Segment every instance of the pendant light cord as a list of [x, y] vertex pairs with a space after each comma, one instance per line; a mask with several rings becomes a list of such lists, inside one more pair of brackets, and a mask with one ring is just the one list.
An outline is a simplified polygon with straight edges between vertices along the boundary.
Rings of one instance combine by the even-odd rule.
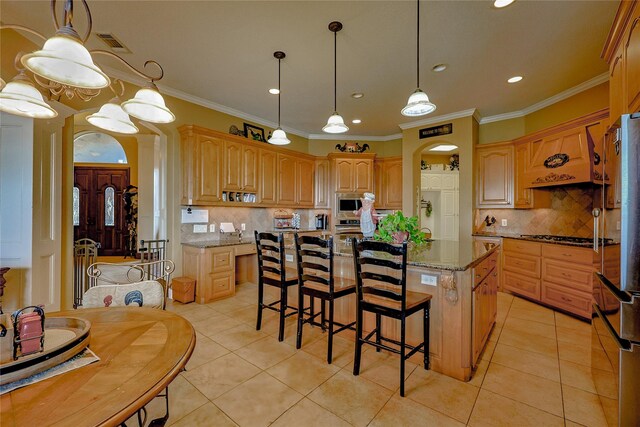
[[415, 87], [419, 88], [420, 87], [419, 80], [420, 76], [419, 72], [420, 66], [419, 67], [420, 51], [420, 2], [421, 1], [417, 0], [417, 86]]
[[337, 32], [334, 32], [334, 112], [337, 112]]
[[281, 104], [280, 100], [281, 94], [281, 59], [278, 59], [278, 128], [280, 128], [281, 114]]

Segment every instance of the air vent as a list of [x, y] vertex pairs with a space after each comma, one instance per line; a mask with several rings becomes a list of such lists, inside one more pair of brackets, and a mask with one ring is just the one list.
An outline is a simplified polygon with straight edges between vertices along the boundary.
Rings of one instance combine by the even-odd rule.
[[95, 33], [95, 35], [107, 45], [112, 51], [120, 53], [131, 53], [131, 51], [119, 41], [116, 37], [111, 34], [107, 33]]

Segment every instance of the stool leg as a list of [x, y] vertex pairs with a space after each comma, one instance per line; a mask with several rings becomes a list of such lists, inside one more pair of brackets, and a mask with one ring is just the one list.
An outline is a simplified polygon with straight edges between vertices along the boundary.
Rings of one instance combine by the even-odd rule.
[[[381, 315], [377, 313], [376, 314], [376, 342], [378, 345], [381, 344]], [[376, 352], [380, 352], [381, 351], [380, 347], [376, 347]]]
[[405, 396], [404, 384], [405, 372], [405, 332], [406, 320], [404, 312], [401, 317], [401, 336], [400, 343], [401, 341], [400, 350], [400, 392], [401, 398]]
[[325, 300], [321, 298], [320, 297], [321, 311], [321, 320], [320, 325], [321, 323], [321, 328], [323, 331], [326, 326], [325, 325], [326, 320], [325, 307]]
[[[304, 303], [304, 296], [301, 285], [298, 290], [298, 316], [296, 348], [299, 349], [301, 348], [302, 336], [303, 329]], [[312, 298], [310, 298], [312, 302], [313, 304]]]
[[263, 284], [259, 282], [258, 287], [258, 308], [257, 319], [256, 330], [260, 330], [261, 328], [262, 315], [263, 305]]
[[[332, 357], [333, 337], [334, 323], [333, 325], [334, 319], [334, 302], [332, 298], [329, 301], [329, 315], [328, 324], [329, 322], [328, 329], [328, 345], [327, 360], [328, 364], [332, 364]], [[324, 308], [324, 300], [322, 300], [323, 306]]]
[[279, 330], [278, 341], [283, 341], [284, 337], [284, 331], [285, 315], [287, 304], [287, 287], [283, 285], [281, 288], [280, 304], [279, 317]]
[[424, 327], [423, 325], [424, 333], [424, 338], [423, 336], [424, 342], [424, 369], [428, 370], [430, 366], [430, 353], [429, 355], [430, 339], [429, 335], [430, 333], [430, 308], [428, 304], [424, 310]]
[[359, 375], [361, 356], [362, 337], [363, 317], [363, 313], [361, 308], [357, 306], [356, 323], [355, 351], [354, 360], [354, 366], [353, 375]]

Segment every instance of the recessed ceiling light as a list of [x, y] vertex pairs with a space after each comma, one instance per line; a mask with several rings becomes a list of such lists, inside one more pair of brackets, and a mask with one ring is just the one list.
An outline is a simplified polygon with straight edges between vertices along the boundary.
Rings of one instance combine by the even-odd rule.
[[447, 69], [447, 65], [445, 64], [437, 64], [432, 67], [432, 71], [437, 72], [441, 72]]
[[361, 119], [353, 119], [352, 122], [354, 124], [360, 124], [362, 122]]
[[364, 95], [364, 94], [359, 92], [355, 92], [351, 94], [351, 97], [355, 99], [359, 99], [363, 97]]
[[521, 76], [515, 76], [510, 78], [506, 81], [509, 83], [516, 83], [522, 80], [524, 78]]
[[511, 4], [516, 0], [495, 0], [494, 3], [494, 7], [499, 8], [503, 8]]
[[271, 88], [273, 89], [269, 89], [269, 93], [275, 95], [279, 94], [280, 92], [280, 90], [276, 88]]
[[458, 149], [458, 146], [454, 145], [441, 144], [436, 146], [429, 149], [428, 151], [443, 152], [447, 152], [452, 151]]

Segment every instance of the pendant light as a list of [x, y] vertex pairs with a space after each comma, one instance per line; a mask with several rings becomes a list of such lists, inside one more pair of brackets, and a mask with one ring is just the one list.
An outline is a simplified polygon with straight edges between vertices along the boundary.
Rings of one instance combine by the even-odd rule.
[[19, 74], [3, 88], [0, 92], [0, 111], [2, 111], [25, 117], [44, 119], [57, 117], [58, 113], [44, 101], [42, 94], [36, 88], [24, 71], [20, 70]]
[[281, 60], [286, 57], [285, 53], [281, 51], [274, 52], [274, 57], [278, 59], [278, 127], [274, 131], [271, 137], [268, 141], [270, 144], [277, 145], [288, 145], [291, 141], [287, 137], [286, 133], [282, 130], [280, 126], [281, 114], [281, 104], [280, 100], [281, 94]]
[[[72, 21], [73, 15], [73, 0], [65, 0], [64, 26], [60, 29], [55, 19], [56, 30], [55, 35], [47, 40], [41, 50], [22, 56], [22, 64], [35, 74], [62, 84], [85, 89], [100, 89], [108, 86], [110, 82], [109, 78], [99, 67], [95, 65], [89, 52], [83, 45], [83, 41], [73, 27]], [[89, 29], [84, 40], [88, 37], [92, 21], [86, 0], [81, 0], [88, 15]], [[55, 0], [52, 4], [52, 13], [55, 18]]]
[[122, 107], [126, 113], [141, 120], [154, 123], [169, 123], [175, 121], [175, 115], [167, 108], [164, 100], [152, 80], [148, 86], [137, 91], [135, 97], [122, 103]]
[[343, 24], [337, 21], [332, 21], [327, 28], [334, 33], [334, 113], [329, 118], [327, 124], [321, 129], [325, 132], [334, 134], [343, 133], [350, 129], [345, 124], [343, 118], [337, 113], [337, 32], [343, 28]]
[[420, 1], [417, 0], [417, 88], [410, 96], [407, 105], [400, 112], [405, 116], [413, 117], [425, 115], [435, 111], [436, 107], [433, 103], [430, 102], [427, 94], [420, 89], [420, 74], [419, 70], [420, 60], [419, 36], [420, 32]]
[[128, 114], [123, 109], [119, 103], [119, 98], [115, 98], [102, 106], [98, 112], [88, 116], [86, 121], [97, 127], [109, 131], [126, 134], [136, 134], [139, 130], [132, 122]]

